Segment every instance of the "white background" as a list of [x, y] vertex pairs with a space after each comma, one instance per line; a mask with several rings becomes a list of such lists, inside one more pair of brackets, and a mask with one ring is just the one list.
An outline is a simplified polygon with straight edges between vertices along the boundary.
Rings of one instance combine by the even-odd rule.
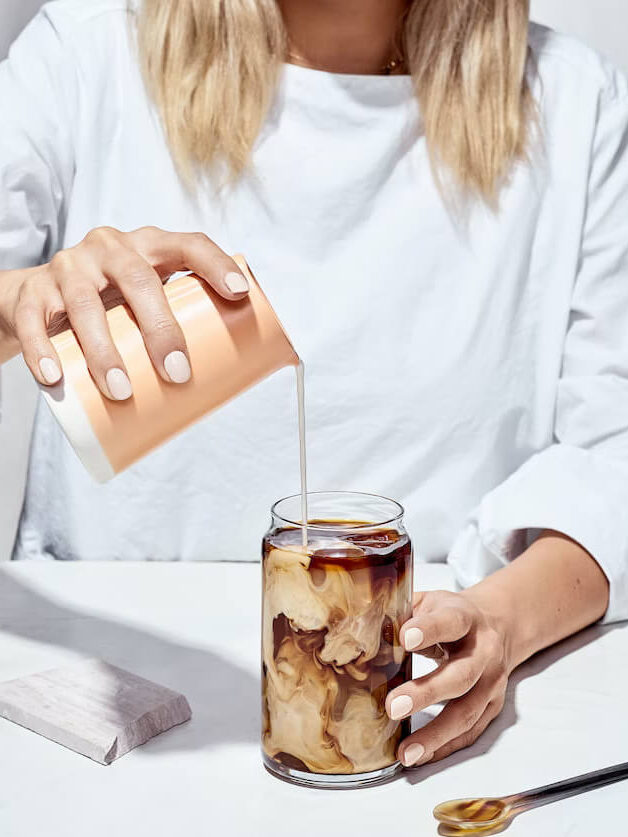
[[[35, 391], [20, 361], [14, 361], [2, 371], [2, 413], [0, 419], [0, 561], [9, 557], [15, 523], [19, 510]], [[609, 56], [628, 73], [628, 0], [532, 0], [532, 14], [533, 18], [563, 31], [573, 33]], [[10, 43], [41, 4], [40, 0], [0, 0], [0, 58], [4, 57]]]

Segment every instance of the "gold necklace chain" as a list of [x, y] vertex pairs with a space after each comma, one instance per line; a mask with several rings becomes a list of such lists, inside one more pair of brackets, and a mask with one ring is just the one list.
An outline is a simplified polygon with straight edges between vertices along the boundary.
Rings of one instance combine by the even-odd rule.
[[[405, 59], [401, 57], [390, 59], [387, 64], [382, 67], [379, 71], [379, 74], [384, 75], [389, 75], [399, 73], [405, 66]], [[305, 66], [309, 66], [307, 60], [302, 56], [288, 49], [287, 53], [287, 57]], [[319, 66], [317, 69], [327, 72], [334, 72]]]

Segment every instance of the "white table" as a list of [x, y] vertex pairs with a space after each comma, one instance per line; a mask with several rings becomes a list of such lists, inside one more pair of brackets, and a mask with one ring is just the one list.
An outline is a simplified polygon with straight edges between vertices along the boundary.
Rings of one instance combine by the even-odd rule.
[[[7, 721], [0, 720], [0, 836], [5, 837], [157, 837], [174, 833], [177, 837], [322, 837], [404, 835], [423, 837], [437, 834], [431, 811], [436, 803], [452, 797], [514, 792], [628, 759], [628, 625], [591, 629], [530, 661], [513, 676], [505, 712], [473, 747], [442, 762], [406, 773], [388, 785], [349, 792], [312, 790], [285, 784], [263, 771], [258, 750], [259, 700], [259, 564], [198, 564], [25, 562], [0, 566], [0, 681], [87, 656], [97, 656], [185, 693], [194, 712], [192, 721], [159, 737], [105, 768]], [[508, 834], [565, 837], [619, 834], [628, 786], [620, 784], [532, 811], [515, 820]], [[417, 579], [425, 589], [452, 586], [446, 567], [419, 566]]]

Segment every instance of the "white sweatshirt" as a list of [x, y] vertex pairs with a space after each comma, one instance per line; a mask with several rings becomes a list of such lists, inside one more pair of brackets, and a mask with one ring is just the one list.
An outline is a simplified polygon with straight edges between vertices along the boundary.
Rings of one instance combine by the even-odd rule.
[[[519, 554], [542, 527], [566, 533], [591, 552], [612, 582], [607, 621], [628, 618], [628, 84], [610, 65], [574, 41], [533, 25], [529, 38], [539, 72], [535, 83], [545, 139], [531, 166], [518, 164], [496, 215], [478, 203], [464, 226], [450, 217], [435, 188], [409, 78], [336, 75], [286, 65], [272, 112], [254, 149], [254, 173], [222, 195], [202, 186], [195, 202], [187, 196], [176, 176], [155, 110], [145, 94], [129, 33], [133, 25], [124, 0], [65, 0], [47, 5], [16, 43], [0, 71], [0, 268], [36, 265], [101, 224], [127, 230], [150, 224], [173, 230], [203, 230], [228, 252], [243, 251], [306, 363], [311, 489], [354, 489], [390, 495], [402, 501], [419, 560], [449, 560], [462, 586], [471, 584]], [[298, 490], [296, 399], [292, 370], [284, 370], [226, 406], [106, 485], [93, 485], [46, 409], [40, 405], [34, 433], [26, 498], [14, 558], [74, 559], [256, 560], [272, 500]]]

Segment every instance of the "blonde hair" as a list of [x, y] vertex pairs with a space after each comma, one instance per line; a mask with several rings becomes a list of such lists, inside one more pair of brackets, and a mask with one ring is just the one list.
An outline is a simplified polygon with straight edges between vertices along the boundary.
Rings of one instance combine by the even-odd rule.
[[[515, 162], [526, 159], [535, 109], [527, 77], [529, 0], [412, 0], [404, 17], [401, 38], [421, 109], [422, 122], [436, 179], [443, 190], [451, 185], [466, 195], [478, 195], [493, 205]], [[287, 44], [281, 14], [275, 0], [143, 0], [136, 26], [140, 59], [148, 91], [159, 108], [173, 157], [186, 179], [194, 169], [211, 170], [223, 162], [234, 177], [241, 175], [250, 161], [251, 151], [273, 99]]]

